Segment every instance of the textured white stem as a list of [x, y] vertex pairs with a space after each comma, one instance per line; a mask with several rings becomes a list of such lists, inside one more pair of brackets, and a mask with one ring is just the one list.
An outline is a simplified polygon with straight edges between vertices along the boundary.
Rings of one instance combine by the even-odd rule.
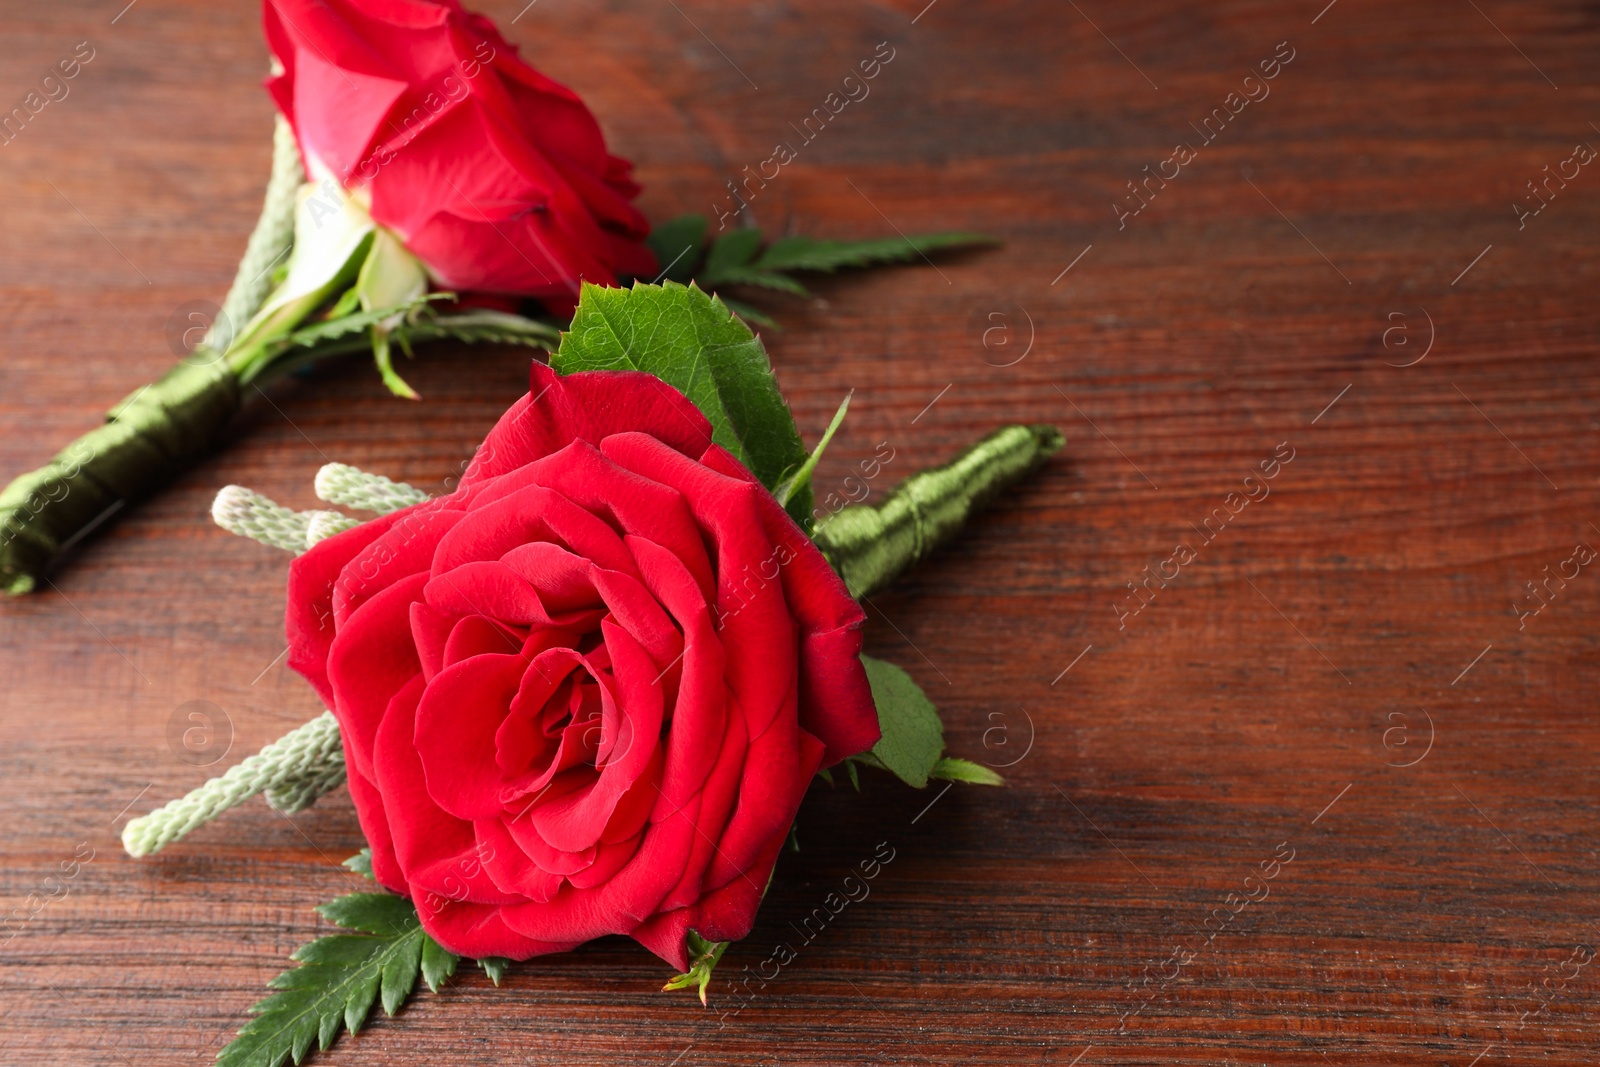
[[344, 779], [344, 761], [338, 724], [330, 711], [265, 747], [260, 752], [182, 797], [147, 815], [130, 821], [121, 835], [126, 852], [138, 858], [158, 851], [223, 812], [260, 792], [268, 792], [282, 803], [280, 810], [301, 807], [315, 798], [311, 791], [331, 789]]
[[220, 490], [212, 505], [212, 516], [217, 525], [232, 533], [252, 539], [266, 545], [298, 554], [306, 550], [310, 516], [275, 503], [267, 497], [241, 486], [229, 485]]
[[292, 129], [280, 115], [275, 124], [272, 167], [261, 215], [251, 236], [219, 315], [207, 333], [205, 344], [211, 348], [226, 347], [263, 304], [273, 288], [274, 267], [286, 260], [292, 245], [296, 192], [306, 178]]
[[346, 507], [385, 514], [428, 500], [429, 494], [412, 486], [344, 464], [330, 463], [320, 468], [315, 480], [315, 490], [319, 499]]

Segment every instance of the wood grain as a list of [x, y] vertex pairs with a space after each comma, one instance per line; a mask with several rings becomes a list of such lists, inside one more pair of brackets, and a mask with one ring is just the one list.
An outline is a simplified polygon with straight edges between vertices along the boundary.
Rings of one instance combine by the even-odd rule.
[[[1006, 420], [1057, 421], [1069, 435], [1063, 458], [871, 608], [869, 651], [906, 666], [943, 707], [954, 752], [1009, 767], [1006, 790], [816, 789], [752, 936], [728, 952], [721, 974], [751, 974], [855, 865], [888, 841], [895, 861], [758, 995], [663, 996], [660, 963], [620, 938], [515, 968], [504, 990], [468, 975], [339, 1045], [323, 1063], [759, 1064], [934, 1063], [1405, 1065], [1595, 1062], [1600, 970], [1577, 965], [1600, 941], [1596, 688], [1600, 678], [1600, 578], [1586, 568], [1528, 620], [1512, 606], [1581, 541], [1600, 546], [1600, 385], [1594, 303], [1600, 175], [1587, 166], [1520, 230], [1512, 205], [1581, 141], [1600, 146], [1599, 16], [1589, 3], [1271, 3], [797, 2], [497, 0], [487, 8], [537, 65], [585, 94], [619, 152], [637, 160], [651, 217], [714, 209], [726, 181], [757, 162], [884, 40], [896, 58], [751, 205], [763, 225], [841, 237], [962, 227], [999, 234], [1001, 250], [822, 282], [818, 302], [771, 305], [788, 329], [767, 339], [804, 433], [816, 435], [847, 388], [856, 400], [817, 480], [829, 492], [884, 440], [897, 451], [875, 492]], [[362, 843], [348, 799], [333, 796], [292, 820], [253, 804], [152, 861], [132, 862], [115, 847], [121, 823], [204, 779], [166, 744], [168, 720], [186, 701], [212, 701], [231, 720], [233, 760], [316, 713], [312, 691], [279, 663], [284, 559], [209, 525], [209, 499], [230, 481], [309, 507], [314, 469], [333, 458], [439, 489], [526, 380], [524, 354], [434, 348], [404, 371], [426, 401], [396, 402], [359, 360], [258, 400], [232, 446], [98, 539], [42, 595], [0, 605], [6, 686], [0, 696], [0, 898], [12, 915], [83, 845], [94, 858], [0, 949], [4, 1063], [207, 1063], [316, 921], [311, 907], [350, 886], [335, 864]], [[9, 108], [82, 39], [97, 56], [0, 156], [0, 470], [27, 469], [168, 363], [165, 319], [184, 300], [221, 298], [254, 216], [270, 150], [256, 9], [173, 0], [43, 6], [3, 3], [0, 104]], [[1286, 39], [1296, 58], [1123, 229], [1110, 207]], [[1295, 456], [1208, 544], [1196, 529], [1282, 444]], [[1119, 629], [1118, 604], [1182, 542], [1196, 557]], [[1265, 885], [1215, 937], [1205, 920]]]

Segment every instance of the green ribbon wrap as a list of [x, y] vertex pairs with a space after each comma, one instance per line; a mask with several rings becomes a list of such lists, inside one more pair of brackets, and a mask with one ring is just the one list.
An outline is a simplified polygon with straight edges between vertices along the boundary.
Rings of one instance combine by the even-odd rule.
[[204, 452], [240, 407], [240, 384], [229, 367], [216, 353], [200, 348], [157, 381], [135, 392], [111, 409], [104, 424], [77, 439], [43, 467], [15, 479], [0, 494], [0, 586], [14, 595], [31, 591], [51, 560], [66, 546], [92, 529], [100, 518], [127, 501], [143, 498]]
[[899, 575], [954, 537], [972, 514], [1040, 466], [1064, 442], [1060, 430], [1048, 425], [1011, 425], [989, 435], [945, 465], [910, 476], [900, 484], [878, 505], [850, 505], [818, 523], [812, 537], [855, 597], [869, 596], [888, 586]]
[[280, 116], [275, 125], [273, 161], [263, 207], [221, 312], [202, 345], [157, 381], [131, 394], [108, 412], [105, 423], [76, 440], [44, 466], [17, 478], [0, 493], [0, 587], [13, 596], [34, 590], [52, 560], [120, 506], [148, 495], [206, 452], [241, 405], [241, 385], [235, 369], [212, 345], [225, 347], [234, 332], [253, 316], [273, 287], [272, 271], [292, 246], [296, 190], [305, 177], [292, 129]]

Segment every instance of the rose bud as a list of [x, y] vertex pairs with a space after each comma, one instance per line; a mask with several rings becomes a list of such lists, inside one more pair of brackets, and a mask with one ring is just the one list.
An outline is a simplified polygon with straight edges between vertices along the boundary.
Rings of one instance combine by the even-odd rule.
[[247, 331], [247, 340], [270, 327], [273, 314], [293, 317], [307, 301], [320, 302], [355, 280], [365, 310], [403, 305], [425, 293], [429, 282], [442, 289], [539, 298], [557, 312], [571, 311], [582, 280], [611, 285], [621, 276], [651, 276], [655, 259], [643, 243], [650, 225], [631, 202], [640, 190], [630, 179], [631, 163], [609, 154], [597, 122], [575, 93], [527, 66], [489, 20], [447, 0], [266, 0], [265, 33], [276, 64], [266, 86], [296, 135], [309, 179], [296, 220], [296, 245], [288, 282]]

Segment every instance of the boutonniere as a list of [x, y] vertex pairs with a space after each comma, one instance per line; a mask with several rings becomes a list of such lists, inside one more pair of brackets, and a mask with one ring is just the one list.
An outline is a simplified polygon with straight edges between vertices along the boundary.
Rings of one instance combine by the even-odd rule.
[[378, 884], [319, 909], [344, 931], [305, 944], [218, 1062], [275, 1067], [362, 1026], [375, 1002], [394, 1015], [420, 979], [436, 990], [466, 957], [498, 980], [509, 962], [562, 951], [607, 934], [629, 935], [676, 970], [666, 987], [706, 990], [727, 947], [749, 933], [805, 794], [815, 778], [883, 770], [920, 789], [934, 779], [998, 786], [994, 770], [945, 753], [939, 713], [904, 669], [862, 655], [862, 597], [877, 591], [957, 532], [970, 514], [1040, 465], [1062, 442], [1052, 426], [1006, 426], [943, 466], [908, 477], [878, 505], [817, 506], [810, 483], [817, 461], [846, 414], [848, 397], [814, 447], [806, 450], [759, 339], [714, 296], [672, 283], [621, 290], [588, 286], [548, 366], [533, 364], [530, 389], [491, 429], [455, 490], [441, 497], [336, 463], [317, 473], [317, 495], [331, 504], [378, 514], [362, 521], [340, 510], [293, 511], [238, 486], [220, 492], [213, 514], [224, 527], [297, 554], [288, 568], [288, 659], [331, 710], [182, 798], [125, 826], [126, 851], [145, 857], [259, 792], [281, 810], [296, 810], [344, 784], [369, 847], [349, 863]]
[[[962, 232], [838, 243], [791, 236], [769, 241], [753, 228], [749, 211], [720, 211], [714, 240], [703, 216], [685, 216], [653, 229], [632, 202], [639, 191], [628, 162], [609, 153], [598, 122], [576, 94], [530, 67], [488, 19], [451, 0], [264, 0], [264, 25], [274, 67], [266, 85], [279, 112], [266, 203], [221, 308], [183, 305], [169, 323], [169, 340], [182, 362], [111, 409], [104, 423], [0, 491], [0, 587], [15, 595], [34, 590], [63, 549], [209, 451], [242, 408], [275, 380], [328, 358], [366, 351], [395, 395], [417, 399], [394, 363], [429, 340], [553, 346], [584, 285], [697, 280], [702, 289], [808, 295], [794, 274], [925, 259], [930, 251], [992, 242]], [[755, 304], [729, 303], [752, 323], [773, 325]]]

